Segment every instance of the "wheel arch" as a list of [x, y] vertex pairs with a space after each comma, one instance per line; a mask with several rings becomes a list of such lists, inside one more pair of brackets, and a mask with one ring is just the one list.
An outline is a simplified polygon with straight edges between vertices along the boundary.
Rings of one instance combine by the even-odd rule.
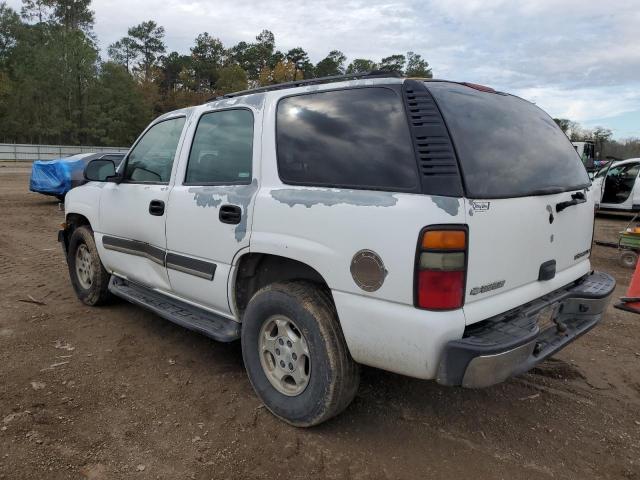
[[90, 220], [84, 215], [79, 213], [71, 212], [66, 214], [65, 218], [65, 222], [63, 225], [62, 234], [60, 240], [64, 242], [64, 246], [65, 252], [68, 251], [69, 243], [71, 236], [76, 229], [82, 226], [89, 226], [92, 230], [92, 226]]
[[292, 258], [269, 253], [255, 252], [246, 252], [237, 259], [231, 282], [231, 304], [239, 319], [241, 319], [248, 302], [257, 291], [267, 285], [277, 282], [304, 280], [315, 284], [327, 292], [333, 303], [330, 286], [324, 277], [317, 269], [305, 262]]

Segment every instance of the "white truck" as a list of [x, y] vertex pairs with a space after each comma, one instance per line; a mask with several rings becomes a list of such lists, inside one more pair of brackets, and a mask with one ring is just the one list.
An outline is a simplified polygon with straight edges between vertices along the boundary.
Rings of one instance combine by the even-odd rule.
[[571, 143], [548, 115], [528, 101], [475, 84], [365, 75], [296, 82], [228, 95], [199, 106], [167, 113], [148, 125], [117, 170], [109, 160], [94, 160], [84, 172], [89, 182], [66, 195], [66, 221], [58, 235], [66, 252], [72, 284], [81, 301], [98, 306], [114, 295], [145, 307], [178, 324], [224, 342], [240, 339], [246, 371], [255, 390], [270, 412], [296, 426], [312, 426], [346, 409], [357, 391], [360, 364], [453, 386], [485, 387], [524, 372], [599, 323], [616, 282], [609, 275], [590, 270], [595, 197], [587, 174]]

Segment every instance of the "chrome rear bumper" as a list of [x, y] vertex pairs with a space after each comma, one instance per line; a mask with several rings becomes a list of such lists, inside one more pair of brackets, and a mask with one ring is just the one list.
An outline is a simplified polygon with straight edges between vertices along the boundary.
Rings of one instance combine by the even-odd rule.
[[[503, 381], [510, 377], [527, 371], [543, 360], [561, 349], [591, 329], [600, 321], [615, 288], [615, 280], [608, 274], [601, 272], [592, 272], [576, 282], [510, 311], [466, 328], [462, 339], [449, 342], [446, 346], [438, 368], [437, 381], [444, 385], [460, 385], [471, 388], [486, 387]], [[538, 324], [539, 313], [548, 308], [553, 308], [551, 326], [541, 329]]]

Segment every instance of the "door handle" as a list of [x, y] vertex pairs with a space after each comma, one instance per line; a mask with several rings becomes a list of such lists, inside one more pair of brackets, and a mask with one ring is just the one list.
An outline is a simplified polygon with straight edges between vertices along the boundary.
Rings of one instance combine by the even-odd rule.
[[149, 205], [149, 213], [152, 215], [157, 216], [161, 216], [164, 214], [165, 208], [165, 202], [160, 200], [152, 200]]
[[221, 205], [219, 212], [219, 219], [222, 223], [231, 224], [239, 224], [241, 220], [242, 211], [240, 207], [235, 205]]

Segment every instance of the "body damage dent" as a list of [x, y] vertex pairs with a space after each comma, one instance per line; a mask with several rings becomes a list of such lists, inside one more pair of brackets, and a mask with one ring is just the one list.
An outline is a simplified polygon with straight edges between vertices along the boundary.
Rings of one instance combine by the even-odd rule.
[[323, 204], [330, 207], [335, 205], [342, 204], [357, 206], [380, 207], [391, 207], [397, 204], [398, 199], [393, 192], [386, 192], [355, 190], [320, 189], [304, 188], [298, 189], [290, 188], [284, 189], [275, 189], [270, 191], [272, 198], [291, 207], [299, 204], [309, 208], [315, 205]]
[[452, 216], [457, 216], [459, 211], [460, 205], [460, 200], [456, 198], [448, 197], [434, 195], [429, 197], [437, 207], [444, 211], [448, 214]]
[[253, 179], [252, 183], [248, 185], [203, 186], [189, 188], [188, 192], [194, 194], [194, 200], [198, 207], [208, 208], [210, 207], [217, 208], [222, 202], [225, 196], [228, 203], [241, 206], [242, 210], [241, 222], [236, 226], [235, 233], [235, 237], [238, 242], [242, 241], [246, 235], [248, 214], [248, 207], [258, 188], [258, 184], [257, 179]]

